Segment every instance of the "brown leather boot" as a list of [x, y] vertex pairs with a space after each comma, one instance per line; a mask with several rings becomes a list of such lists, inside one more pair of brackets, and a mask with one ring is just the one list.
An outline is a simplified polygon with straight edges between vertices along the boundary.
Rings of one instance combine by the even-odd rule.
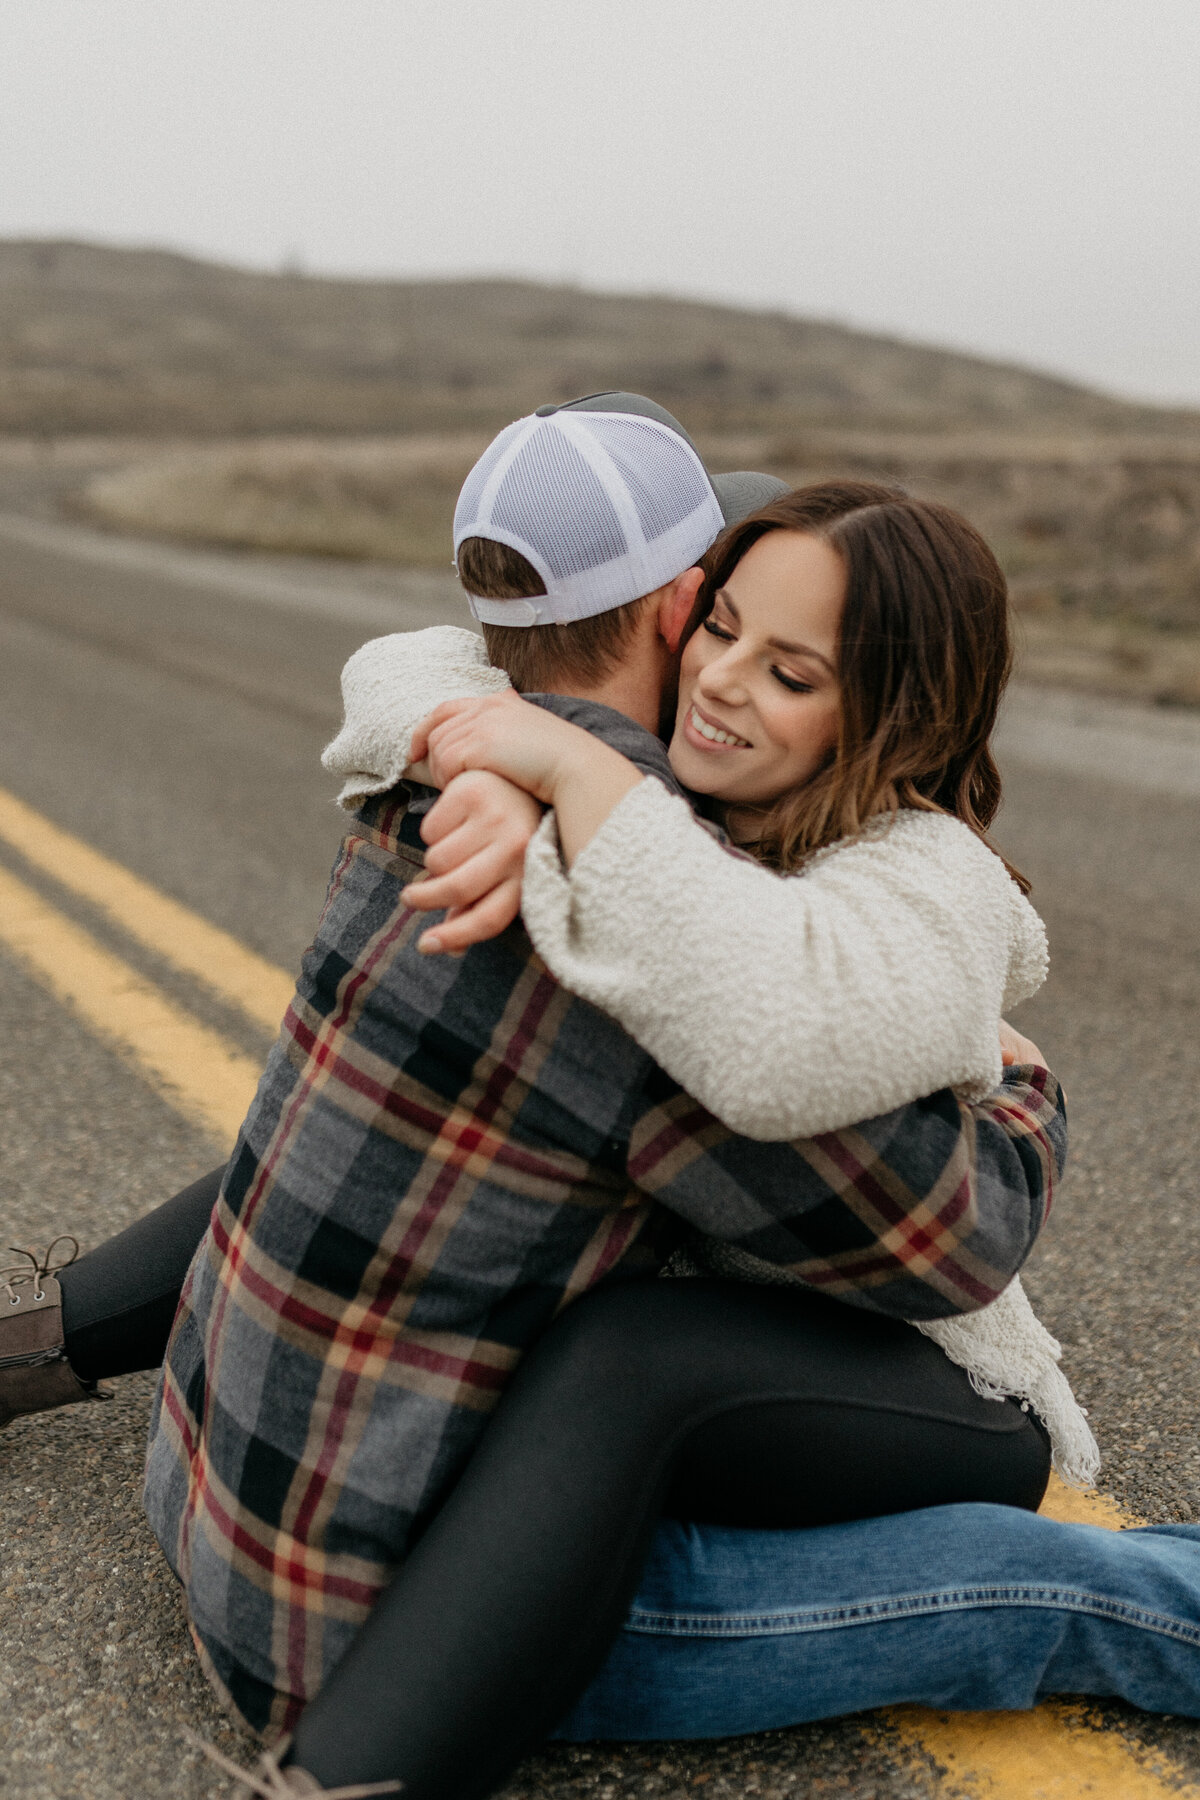
[[[94, 1384], [83, 1383], [72, 1369], [66, 1355], [62, 1319], [62, 1293], [54, 1274], [74, 1260], [79, 1248], [76, 1239], [66, 1236], [55, 1240], [43, 1257], [32, 1251], [12, 1249], [24, 1262], [0, 1271], [0, 1429], [21, 1414], [30, 1414], [84, 1400], [108, 1400], [112, 1396]], [[56, 1262], [53, 1255], [61, 1244], [70, 1245], [70, 1253]]]

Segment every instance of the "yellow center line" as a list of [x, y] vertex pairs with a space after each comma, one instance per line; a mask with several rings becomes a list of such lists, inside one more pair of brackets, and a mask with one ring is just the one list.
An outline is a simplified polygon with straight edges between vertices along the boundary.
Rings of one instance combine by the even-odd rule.
[[1090, 1490], [1081, 1490], [1068, 1487], [1057, 1475], [1052, 1474], [1047, 1492], [1039, 1511], [1042, 1515], [1064, 1523], [1085, 1524], [1116, 1530], [1144, 1524], [1144, 1520], [1126, 1511], [1114, 1500]]
[[234, 938], [78, 838], [51, 823], [12, 794], [0, 788], [0, 836], [34, 866], [105, 914], [129, 935], [181, 971], [198, 980], [274, 1036], [292, 995], [293, 977]]
[[[254, 1093], [259, 1066], [186, 1012], [22, 881], [0, 869], [0, 939], [50, 992], [71, 1007], [98, 1036], [117, 1046], [184, 1116], [228, 1141], [233, 1139]], [[880, 1714], [880, 1742], [913, 1756], [908, 1778], [923, 1784], [930, 1795], [970, 1795], [973, 1800], [1167, 1800], [1168, 1795], [1200, 1797], [1200, 1787], [1170, 1760], [1113, 1731], [1096, 1730], [1085, 1707], [1063, 1701], [1022, 1713], [943, 1714], [909, 1706]], [[292, 994], [292, 978], [221, 931], [0, 790], [0, 832], [27, 860], [100, 907], [130, 935], [193, 976], [273, 1032]], [[1103, 1495], [1076, 1492], [1053, 1477], [1041, 1512], [1060, 1521], [1118, 1528], [1140, 1523]], [[929, 1756], [943, 1772], [930, 1772]]]
[[[908, 1773], [926, 1785], [929, 1796], [968, 1795], [974, 1800], [1168, 1800], [1194, 1800], [1200, 1789], [1174, 1760], [1109, 1730], [1098, 1729], [1087, 1706], [1076, 1702], [1050, 1702], [1033, 1711], [968, 1714], [935, 1713], [917, 1707], [897, 1709], [884, 1716], [913, 1758]], [[924, 1758], [931, 1755], [945, 1775], [930, 1772]], [[881, 1734], [880, 1743], [895, 1742]]]
[[24, 883], [0, 867], [0, 939], [56, 998], [70, 1006], [95, 1033], [123, 1051], [181, 1113], [231, 1146], [256, 1088], [260, 1065], [192, 1017]]

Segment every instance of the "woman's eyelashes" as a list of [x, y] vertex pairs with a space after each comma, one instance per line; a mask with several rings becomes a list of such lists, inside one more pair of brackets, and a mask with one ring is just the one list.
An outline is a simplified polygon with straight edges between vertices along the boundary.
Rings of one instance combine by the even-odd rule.
[[711, 617], [702, 621], [702, 629], [710, 635], [726, 642], [736, 641], [733, 632], [720, 624]]
[[813, 684], [801, 677], [789, 675], [777, 667], [773, 667], [771, 672], [784, 688], [793, 693], [810, 693], [815, 691]]
[[[770, 672], [781, 685], [792, 693], [810, 693], [816, 691], [813, 683], [800, 676], [790, 675], [776, 666], [772, 666]], [[736, 633], [711, 615], [702, 622], [702, 629], [711, 636], [725, 643], [737, 642]]]

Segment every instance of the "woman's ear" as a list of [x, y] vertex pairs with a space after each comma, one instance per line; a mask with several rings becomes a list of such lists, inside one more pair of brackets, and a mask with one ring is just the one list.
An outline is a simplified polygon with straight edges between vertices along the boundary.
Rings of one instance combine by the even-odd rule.
[[672, 653], [677, 651], [692, 621], [697, 600], [704, 581], [704, 571], [697, 565], [684, 571], [663, 589], [658, 611], [658, 631]]

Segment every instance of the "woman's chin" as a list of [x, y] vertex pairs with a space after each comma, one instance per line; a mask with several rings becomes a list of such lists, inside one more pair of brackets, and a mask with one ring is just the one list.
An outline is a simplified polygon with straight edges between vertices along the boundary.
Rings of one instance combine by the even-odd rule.
[[691, 747], [681, 731], [677, 729], [668, 748], [668, 757], [672, 768], [681, 785], [693, 793], [720, 797], [727, 778], [723, 779], [724, 773], [702, 754]]
[[757, 818], [763, 807], [771, 804], [777, 796], [778, 789], [760, 796], [756, 784], [744, 780], [744, 771], [731, 768], [728, 760], [695, 751], [677, 731], [668, 749], [668, 756], [673, 771], [681, 786], [692, 794], [711, 798], [726, 807], [735, 806], [749, 809], [752, 816]]

